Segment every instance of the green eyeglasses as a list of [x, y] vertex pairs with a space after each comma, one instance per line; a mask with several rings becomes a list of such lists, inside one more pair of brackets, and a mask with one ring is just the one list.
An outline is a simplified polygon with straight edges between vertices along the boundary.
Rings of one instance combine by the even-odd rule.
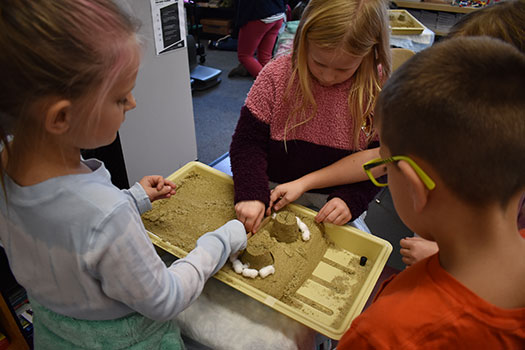
[[380, 187], [384, 187], [388, 185], [388, 183], [383, 183], [378, 181], [374, 176], [371, 171], [371, 169], [384, 164], [392, 162], [396, 162], [402, 160], [407, 162], [414, 170], [429, 190], [433, 190], [436, 186], [434, 181], [411, 159], [405, 156], [395, 156], [384, 159], [380, 158], [374, 159], [363, 164], [363, 169], [370, 179], [376, 186]]

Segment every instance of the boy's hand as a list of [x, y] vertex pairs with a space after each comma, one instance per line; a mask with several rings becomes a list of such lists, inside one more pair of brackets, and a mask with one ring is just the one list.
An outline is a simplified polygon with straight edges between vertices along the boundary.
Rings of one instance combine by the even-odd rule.
[[402, 256], [402, 260], [408, 267], [438, 252], [439, 248], [436, 242], [425, 239], [421, 237], [408, 237], [400, 240], [400, 245], [401, 247], [400, 252]]
[[238, 220], [242, 222], [245, 227], [247, 232], [256, 233], [259, 227], [264, 216], [265, 210], [265, 206], [263, 202], [256, 200], [249, 201], [244, 201], [238, 202], [235, 206], [235, 208]]
[[286, 205], [298, 199], [306, 190], [302, 182], [298, 179], [287, 183], [281, 184], [274, 188], [271, 192], [270, 200], [266, 215], [271, 215], [271, 210], [278, 211]]
[[140, 185], [143, 187], [151, 202], [155, 201], [160, 199], [169, 198], [177, 192], [175, 191], [176, 185], [171, 181], [166, 179], [159, 175], [152, 175], [150, 176], [146, 176], [139, 181]]
[[335, 197], [326, 203], [321, 209], [315, 218], [318, 223], [323, 222], [331, 223], [337, 225], [344, 225], [353, 217], [347, 205], [341, 198]]

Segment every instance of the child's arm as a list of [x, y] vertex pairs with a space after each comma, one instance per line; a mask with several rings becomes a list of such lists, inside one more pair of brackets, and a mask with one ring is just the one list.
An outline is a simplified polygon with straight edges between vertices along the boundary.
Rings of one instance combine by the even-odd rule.
[[170, 320], [192, 303], [199, 296], [207, 279], [219, 270], [233, 253], [245, 248], [246, 244], [246, 232], [242, 223], [234, 219], [216, 230], [205, 234], [198, 239], [196, 246], [185, 258], [177, 260], [174, 264], [167, 268], [157, 254], [147, 234], [135, 209], [128, 205], [119, 205], [97, 228], [85, 255], [87, 269], [108, 298], [117, 300], [132, 309], [154, 320]]
[[[277, 186], [271, 193], [268, 213], [272, 208], [277, 211], [289, 203], [295, 201], [304, 193], [313, 189], [316, 189], [335, 186], [369, 180], [361, 165], [372, 159], [379, 157], [379, 148], [374, 148], [354, 153], [326, 167], [306, 175], [296, 180], [283, 184]], [[382, 171], [381, 167], [376, 167], [377, 171]]]
[[331, 223], [337, 225], [343, 225], [352, 219], [352, 215], [349, 208], [346, 204], [341, 198], [335, 197], [328, 201], [319, 211], [315, 218], [316, 222], [326, 222]]
[[244, 223], [247, 231], [256, 232], [264, 214], [267, 203], [268, 204], [270, 195], [267, 171], [267, 152], [270, 135], [270, 130], [269, 125], [264, 123], [256, 118], [245, 105], [241, 111], [241, 115], [235, 130], [230, 147], [230, 159], [234, 183], [235, 197], [234, 199], [237, 218]]
[[145, 177], [128, 189], [121, 190], [131, 198], [140, 214], [142, 214], [152, 208], [151, 203], [156, 200], [166, 198], [170, 198], [175, 192], [176, 185], [172, 181], [165, 179], [162, 176], [154, 175]]
[[333, 191], [329, 195], [327, 200], [328, 202], [333, 199], [338, 198], [344, 201], [351, 213], [351, 220], [358, 218], [368, 208], [368, 204], [374, 199], [375, 195], [379, 192], [380, 188], [376, 186], [370, 181], [363, 181], [355, 183], [335, 187]]
[[146, 176], [139, 181], [139, 184], [143, 187], [151, 202], [161, 199], [169, 198], [177, 192], [175, 191], [176, 185], [170, 180], [166, 179], [159, 175], [149, 175], [151, 176]]
[[265, 211], [265, 204], [260, 201], [256, 200], [250, 201], [242, 201], [235, 204], [235, 209], [237, 216], [238, 220], [242, 222], [248, 232], [256, 233], [264, 217]]
[[400, 253], [402, 256], [402, 260], [405, 265], [410, 266], [438, 252], [439, 248], [436, 242], [425, 239], [421, 237], [407, 237], [400, 240]]

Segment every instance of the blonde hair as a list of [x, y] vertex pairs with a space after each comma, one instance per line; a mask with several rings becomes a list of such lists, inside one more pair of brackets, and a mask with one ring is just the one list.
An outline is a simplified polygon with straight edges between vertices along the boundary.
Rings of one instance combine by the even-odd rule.
[[[31, 111], [39, 100], [45, 97], [55, 97], [71, 99], [83, 99], [87, 96], [93, 96], [91, 104], [84, 107], [91, 110], [89, 116], [98, 116], [99, 105], [121, 73], [139, 62], [140, 58], [139, 41], [136, 37], [137, 23], [125, 14], [110, 0], [1, 0], [0, 5], [0, 83], [0, 137], [8, 153], [7, 135], [13, 135], [14, 140], [25, 135]], [[4, 170], [0, 164], [0, 177]], [[17, 157], [8, 157], [11, 161]]]
[[[289, 101], [294, 104], [295, 108], [288, 118], [285, 128], [285, 143], [287, 132], [311, 120], [317, 112], [317, 106], [311, 88], [311, 75], [308, 68], [308, 41], [328, 50], [340, 49], [349, 54], [364, 57], [354, 76], [354, 81], [348, 97], [348, 110], [354, 121], [354, 131], [352, 137], [354, 149], [359, 149], [359, 137], [361, 126], [372, 117], [376, 99], [381, 89], [382, 82], [391, 74], [391, 57], [389, 43], [389, 25], [387, 9], [387, 3], [383, 0], [311, 0], [304, 12], [295, 36], [292, 57], [292, 71], [290, 80], [286, 91], [285, 98], [290, 98], [294, 84], [297, 84], [296, 91], [296, 101]], [[310, 106], [313, 111], [311, 115], [307, 115], [306, 111]], [[377, 69], [381, 65], [381, 75]]]

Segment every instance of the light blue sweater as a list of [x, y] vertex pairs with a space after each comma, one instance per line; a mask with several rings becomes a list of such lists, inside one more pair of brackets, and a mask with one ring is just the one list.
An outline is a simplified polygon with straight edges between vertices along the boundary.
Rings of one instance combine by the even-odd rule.
[[232, 220], [217, 230], [206, 234], [198, 239], [196, 248], [184, 259], [179, 259], [167, 269], [156, 253], [139, 216], [152, 206], [143, 188], [137, 183], [129, 190], [122, 191], [111, 185], [109, 173], [100, 161], [91, 159], [83, 162], [94, 171], [89, 174], [71, 175], [53, 178], [32, 186], [20, 187], [6, 175], [7, 204], [4, 198], [0, 198], [0, 238], [5, 248], [11, 268], [17, 280], [27, 291], [29, 296], [47, 309], [62, 315], [85, 320], [111, 320], [137, 312], [153, 320], [169, 320], [192, 303], [202, 291], [205, 281], [223, 266], [230, 254], [244, 248], [246, 244], [246, 235], [243, 224], [236, 220]]

